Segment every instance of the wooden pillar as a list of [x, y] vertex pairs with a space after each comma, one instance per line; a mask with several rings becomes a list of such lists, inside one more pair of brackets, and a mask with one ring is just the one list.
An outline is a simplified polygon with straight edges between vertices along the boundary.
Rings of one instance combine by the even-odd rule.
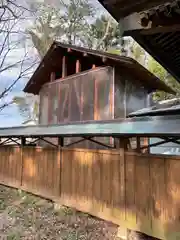
[[125, 221], [126, 206], [125, 201], [126, 203], [125, 194], [125, 167], [126, 161], [125, 156], [126, 158], [125, 151], [125, 140], [122, 136], [120, 139], [119, 137], [119, 142], [120, 158], [120, 167], [119, 171], [120, 173], [120, 180], [121, 184], [120, 189], [121, 202], [120, 204], [122, 207], [120, 219], [124, 219]]
[[26, 144], [26, 138], [25, 137], [21, 137], [21, 146], [25, 146]]
[[50, 82], [51, 82], [55, 81], [55, 73], [53, 71], [50, 76]]
[[63, 56], [62, 61], [62, 78], [66, 77], [67, 75], [67, 57], [65, 56]]
[[[97, 81], [95, 78], [94, 87], [94, 120], [99, 120], [98, 113], [98, 90]], [[95, 69], [96, 67], [96, 66], [94, 63], [92, 66], [92, 69]]]
[[[82, 119], [83, 113], [83, 84], [81, 81], [80, 90], [81, 88], [80, 93], [80, 121], [84, 120]], [[76, 73], [80, 73], [81, 71], [81, 64], [80, 60], [76, 60]]]
[[[53, 110], [52, 105], [52, 93], [51, 86], [50, 84], [50, 88], [48, 92], [48, 124], [51, 123]], [[55, 74], [53, 71], [50, 76], [50, 82], [56, 81], [55, 80]]]
[[143, 150], [143, 153], [148, 153], [149, 155], [150, 151], [150, 148], [147, 146], [149, 146], [149, 138], [145, 137], [147, 138], [142, 139], [145, 140], [143, 142], [143, 146], [147, 147], [147, 148]]
[[141, 139], [142, 138], [138, 137], [136, 139], [136, 150], [139, 154], [141, 152], [141, 148], [140, 150], [141, 146]]
[[76, 73], [82, 72], [81, 71], [81, 65], [80, 60], [77, 60], [76, 63]]
[[58, 145], [59, 147], [63, 147], [64, 145], [64, 138], [62, 137], [58, 137]]

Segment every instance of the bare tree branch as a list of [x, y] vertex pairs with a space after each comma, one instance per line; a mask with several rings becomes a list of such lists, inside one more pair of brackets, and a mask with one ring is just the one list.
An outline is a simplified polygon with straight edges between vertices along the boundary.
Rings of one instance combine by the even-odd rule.
[[[27, 36], [25, 31], [22, 31], [21, 25], [21, 21], [25, 20], [25, 12], [29, 11], [28, 9], [19, 3], [15, 0], [0, 0], [0, 80], [7, 76], [12, 72], [13, 76], [11, 74], [12, 81], [6, 84], [7, 85], [3, 90], [0, 84], [0, 113], [5, 108], [13, 103], [13, 100], [9, 100], [9, 94], [20, 79], [24, 79], [29, 75], [32, 68], [37, 64], [37, 60], [32, 60], [25, 46], [26, 44]], [[24, 56], [22, 50], [25, 50]], [[17, 50], [19, 54], [18, 56]], [[24, 46], [21, 45], [24, 44]]]

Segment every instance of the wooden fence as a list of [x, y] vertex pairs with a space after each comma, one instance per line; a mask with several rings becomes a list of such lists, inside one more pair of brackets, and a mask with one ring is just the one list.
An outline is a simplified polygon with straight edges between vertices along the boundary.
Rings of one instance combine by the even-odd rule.
[[180, 158], [163, 156], [145, 155], [120, 151], [106, 150], [98, 150], [62, 149], [61, 150], [30, 147], [26, 147], [22, 148], [6, 146], [7, 147], [0, 147], [0, 183], [18, 188], [58, 201], [63, 204], [91, 214], [137, 231], [140, 231], [152, 236], [164, 239], [180, 239]]

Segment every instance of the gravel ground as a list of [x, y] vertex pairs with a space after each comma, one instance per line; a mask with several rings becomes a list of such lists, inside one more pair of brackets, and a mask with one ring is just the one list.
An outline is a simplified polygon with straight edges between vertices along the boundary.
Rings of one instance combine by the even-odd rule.
[[[59, 206], [50, 201], [41, 198], [27, 193], [23, 191], [18, 190], [0, 185], [0, 240], [17, 240], [21, 239], [28, 240], [99, 240], [120, 240], [117, 235], [118, 226], [91, 216], [87, 214], [63, 206]], [[155, 240], [155, 238], [149, 237], [139, 233], [129, 231], [129, 240]]]
[[49, 240], [75, 240], [92, 239], [117, 240], [116, 234], [117, 232], [117, 226], [113, 224], [107, 222], [93, 217], [66, 207], [61, 207], [57, 208], [52, 202], [21, 191], [6, 187], [0, 185], [0, 239], [15, 240], [23, 239], [34, 240], [48, 239]]

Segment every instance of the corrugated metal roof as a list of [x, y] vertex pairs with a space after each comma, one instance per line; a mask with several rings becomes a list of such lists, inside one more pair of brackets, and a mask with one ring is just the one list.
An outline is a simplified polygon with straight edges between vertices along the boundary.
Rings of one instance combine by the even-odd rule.
[[137, 111], [133, 112], [128, 115], [128, 117], [132, 117], [147, 116], [158, 116], [170, 115], [175, 115], [180, 114], [180, 98], [175, 98], [170, 100], [162, 101], [150, 107], [141, 109]]
[[176, 116], [171, 116], [149, 117], [143, 117], [127, 119], [104, 121], [79, 122], [73, 123], [56, 125], [46, 126], [34, 126], [20, 127], [4, 128], [0, 128], [0, 137], [36, 137], [40, 136], [47, 137], [51, 137], [64, 136], [62, 137], [71, 136], [78, 137], [85, 136], [150, 136], [180, 136], [180, 127], [179, 129], [180, 121], [180, 115]]
[[[101, 62], [101, 65], [110, 65], [112, 66], [117, 65], [125, 70], [129, 72], [133, 75], [151, 92], [156, 90], [160, 90], [174, 94], [175, 92], [168, 86], [136, 61], [130, 58], [104, 52], [75, 46], [58, 42], [54, 42], [43, 59], [33, 75], [25, 87], [24, 91], [29, 93], [38, 94], [41, 88], [45, 83], [50, 81], [50, 74], [54, 69], [54, 65], [56, 62], [59, 70], [59, 66], [60, 58], [63, 54], [67, 54], [67, 50], [70, 49], [72, 50], [71, 57], [74, 55], [79, 54], [78, 57], [83, 56], [84, 52], [85, 53], [89, 56], [95, 60], [95, 59]], [[105, 64], [103, 61], [104, 57], [106, 59]]]

